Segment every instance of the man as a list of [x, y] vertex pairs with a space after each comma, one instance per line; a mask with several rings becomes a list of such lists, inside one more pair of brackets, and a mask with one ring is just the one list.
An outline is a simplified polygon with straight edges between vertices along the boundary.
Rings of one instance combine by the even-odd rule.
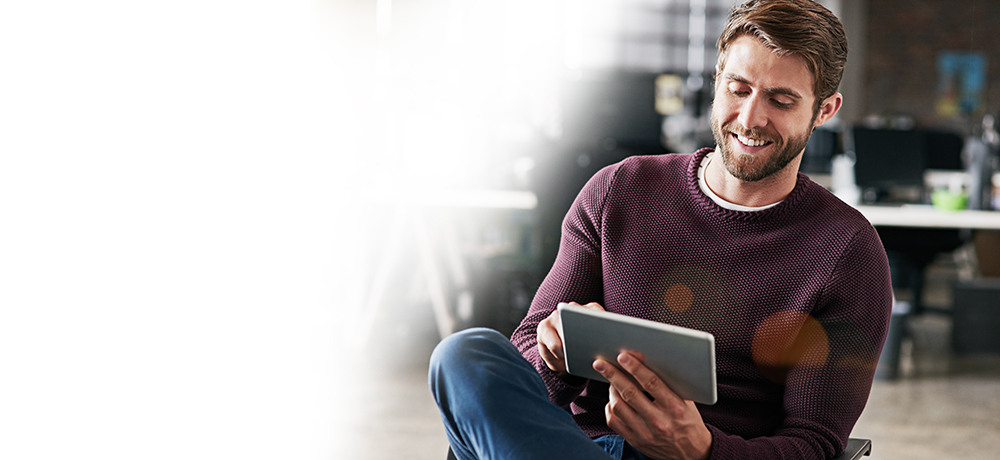
[[[459, 458], [561, 458], [709, 459], [828, 458], [840, 453], [867, 400], [877, 360], [886, 335], [892, 300], [887, 260], [874, 228], [856, 211], [797, 171], [812, 129], [832, 119], [843, 99], [837, 91], [848, 49], [842, 26], [832, 13], [810, 0], [751, 0], [733, 10], [720, 40], [712, 118], [717, 147], [688, 155], [637, 156], [603, 169], [583, 188], [565, 219], [559, 256], [509, 343], [497, 333], [479, 329], [456, 334], [441, 342], [431, 359], [430, 384], [439, 403], [452, 447]], [[718, 403], [709, 406], [681, 400], [644, 365], [640, 353], [625, 352], [617, 357], [619, 368], [599, 359], [593, 364], [612, 384], [566, 375], [555, 307], [560, 302], [578, 302], [589, 307], [706, 331], [716, 336]]]

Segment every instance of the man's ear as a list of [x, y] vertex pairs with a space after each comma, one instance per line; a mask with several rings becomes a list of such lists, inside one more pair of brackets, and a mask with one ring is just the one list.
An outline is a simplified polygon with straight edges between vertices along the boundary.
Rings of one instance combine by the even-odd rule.
[[842, 105], [843, 99], [842, 94], [838, 92], [833, 94], [821, 103], [818, 111], [816, 117], [813, 127], [814, 128], [821, 126], [831, 119], [839, 110]]

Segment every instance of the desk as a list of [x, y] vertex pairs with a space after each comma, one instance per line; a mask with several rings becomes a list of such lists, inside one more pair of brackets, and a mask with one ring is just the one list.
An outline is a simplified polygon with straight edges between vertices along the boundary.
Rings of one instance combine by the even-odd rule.
[[[1000, 212], [971, 210], [949, 211], [939, 210], [929, 205], [905, 205], [901, 206], [858, 206], [857, 208], [869, 221], [874, 227], [881, 227], [880, 236], [884, 233], [899, 235], [908, 235], [914, 232], [922, 232], [927, 233], [944, 230], [1000, 230]], [[879, 376], [887, 378], [894, 378], [898, 372], [900, 348], [903, 339], [908, 335], [905, 325], [910, 311], [894, 309], [889, 335], [879, 363]], [[914, 300], [913, 305], [918, 313], [922, 310], [920, 291], [923, 287], [923, 266], [929, 263], [935, 250], [931, 248], [922, 254], [924, 260], [918, 263], [901, 264], [912, 277], [909, 286], [913, 291]], [[949, 243], [938, 241], [927, 241], [929, 246]]]
[[980, 211], [976, 210], [944, 211], [939, 210], [929, 205], [904, 205], [900, 206], [860, 206], [856, 207], [869, 221], [874, 226], [921, 228], [972, 229], [987, 230], [1000, 230], [1000, 211]]

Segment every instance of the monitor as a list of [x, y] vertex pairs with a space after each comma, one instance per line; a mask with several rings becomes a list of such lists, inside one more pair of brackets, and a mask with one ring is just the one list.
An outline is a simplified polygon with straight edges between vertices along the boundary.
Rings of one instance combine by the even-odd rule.
[[924, 183], [924, 172], [927, 168], [928, 148], [925, 132], [916, 130], [871, 129], [857, 127], [852, 130], [855, 156], [855, 179], [857, 184], [867, 196], [873, 193], [883, 196], [895, 188], [901, 187], [922, 188]]
[[830, 174], [833, 157], [839, 152], [841, 152], [838, 132], [827, 128], [817, 128], [812, 134], [805, 149], [800, 167], [801, 172], [815, 174]]
[[927, 168], [937, 170], [964, 170], [965, 168], [962, 160], [961, 153], [964, 146], [964, 140], [958, 133], [943, 131], [926, 131], [928, 149]]
[[655, 110], [656, 94], [655, 80], [658, 74], [634, 73], [613, 73], [601, 75], [589, 75], [578, 80], [567, 82], [562, 99], [563, 127], [563, 139], [573, 145], [599, 145], [608, 150], [623, 148], [641, 153], [666, 153], [662, 143], [662, 129], [663, 117]]

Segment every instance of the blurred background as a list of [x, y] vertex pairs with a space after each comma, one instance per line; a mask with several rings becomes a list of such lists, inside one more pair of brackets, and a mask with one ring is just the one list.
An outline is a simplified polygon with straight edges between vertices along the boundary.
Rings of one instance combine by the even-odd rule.
[[[689, 152], [713, 144], [709, 122], [717, 38], [734, 0], [402, 0], [178, 1], [160, 5], [110, 0], [55, 1], [0, 5], [0, 295], [0, 456], [7, 458], [443, 458], [448, 444], [425, 382], [428, 354], [441, 337], [472, 325], [512, 332], [555, 256], [561, 219], [584, 181], [601, 168], [632, 155]], [[846, 103], [836, 119], [813, 135], [801, 169], [873, 220], [889, 253], [897, 300], [891, 336], [870, 401], [853, 435], [873, 439], [875, 458], [995, 458], [1000, 449], [1000, 244], [996, 185], [1000, 80], [1000, 4], [984, 0], [825, 0], [847, 28], [852, 53], [841, 87]]]

